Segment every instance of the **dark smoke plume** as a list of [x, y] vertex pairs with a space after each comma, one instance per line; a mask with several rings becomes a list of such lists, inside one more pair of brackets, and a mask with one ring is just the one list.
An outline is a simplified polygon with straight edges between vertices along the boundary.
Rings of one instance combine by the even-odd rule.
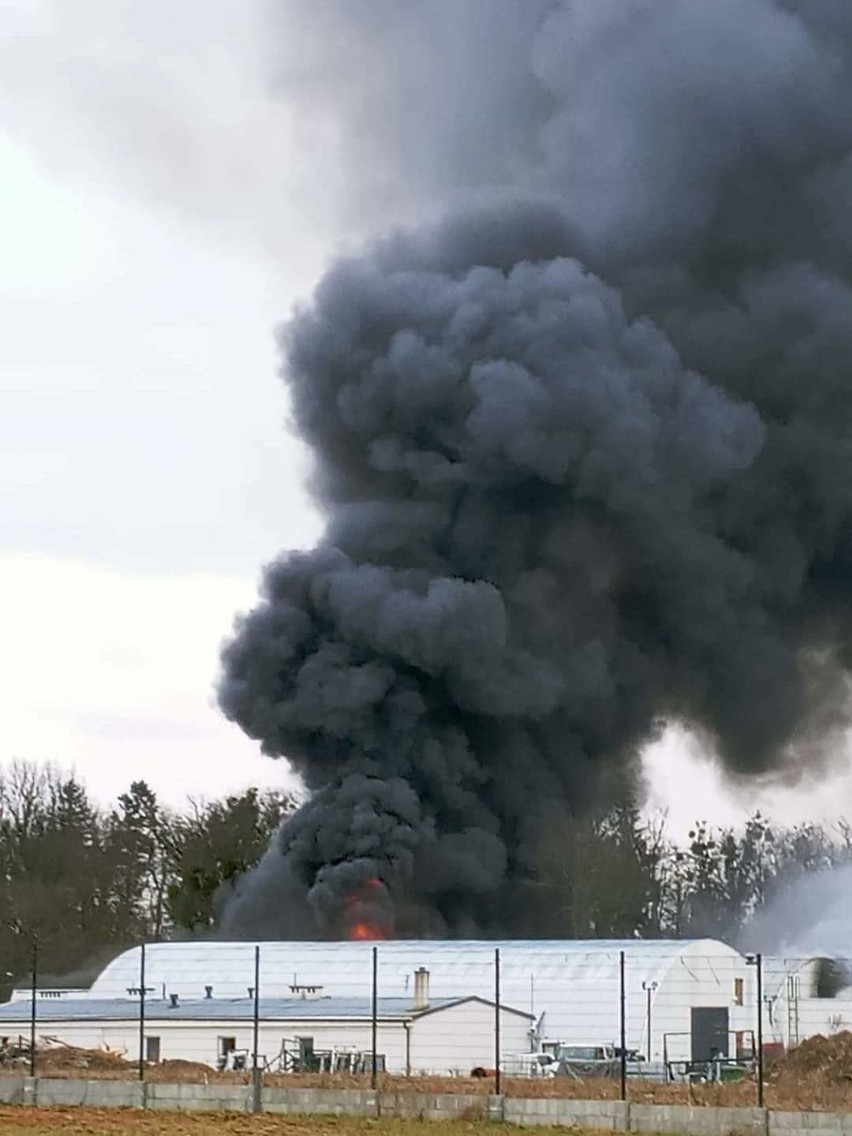
[[[467, 4], [457, 41], [451, 37], [456, 4], [387, 7], [388, 73], [401, 83], [369, 91], [347, 112], [347, 85], [330, 82], [356, 163], [384, 149], [388, 169], [418, 137], [418, 107], [428, 152], [442, 154], [449, 197], [468, 191], [445, 218], [379, 241], [329, 272], [281, 336], [297, 426], [316, 454], [316, 495], [329, 518], [326, 538], [316, 551], [284, 556], [266, 571], [261, 605], [241, 622], [225, 653], [220, 697], [224, 713], [301, 772], [314, 798], [284, 826], [259, 868], [245, 880], [225, 913], [227, 932], [292, 935], [346, 934], [353, 903], [359, 921], [395, 934], [519, 934], [543, 920], [529, 909], [536, 844], [544, 825], [598, 799], [613, 770], [628, 781], [639, 750], [666, 720], [680, 720], [703, 732], [733, 774], [803, 776], [822, 762], [846, 719], [852, 570], [852, 7], [832, 0], [577, 0], [526, 7], [515, 55], [483, 33], [504, 5]], [[421, 52], [421, 70], [434, 76], [412, 99], [390, 59], [395, 44]], [[365, 4], [319, 6], [337, 18], [333, 48], [364, 36]], [[493, 145], [465, 148], [477, 127], [465, 105], [456, 121], [441, 82], [461, 100], [466, 74]], [[432, 191], [416, 164], [410, 198]], [[323, 44], [323, 18], [305, 16], [307, 31]], [[403, 35], [407, 24], [434, 21], [433, 34]], [[372, 51], [380, 62], [382, 25], [370, 26]], [[516, 115], [505, 110], [505, 91], [517, 92]]]

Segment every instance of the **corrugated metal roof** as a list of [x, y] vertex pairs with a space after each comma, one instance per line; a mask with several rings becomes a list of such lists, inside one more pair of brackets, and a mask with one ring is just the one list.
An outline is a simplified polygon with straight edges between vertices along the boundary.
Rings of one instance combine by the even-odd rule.
[[[371, 1000], [332, 997], [313, 999], [261, 999], [259, 1005], [261, 1021], [351, 1018], [370, 1020], [372, 1013]], [[253, 1020], [253, 1000], [244, 999], [204, 999], [180, 1002], [173, 1008], [169, 1002], [146, 1000], [146, 1018], [150, 1021], [189, 1020]], [[122, 999], [102, 1000], [92, 998], [41, 1002], [37, 1004], [37, 1019], [39, 1024], [73, 1020], [135, 1020], [139, 1013], [138, 1000]], [[391, 1018], [410, 1019], [424, 1012], [413, 1009], [410, 999], [384, 998], [377, 1001], [378, 1016], [384, 1020]], [[30, 1006], [22, 1001], [0, 1005], [0, 1022], [30, 1022]], [[470, 999], [430, 1000], [429, 1011], [434, 1012]]]
[[[194, 942], [150, 944], [146, 949], [146, 985], [185, 997], [201, 997], [209, 984], [217, 997], [241, 997], [254, 982], [254, 948], [261, 946], [261, 989], [267, 996], [286, 997], [292, 985], [314, 985], [333, 996], [369, 996], [371, 988], [372, 947], [378, 946], [380, 990], [384, 996], [411, 996], [414, 971], [421, 966], [430, 970], [430, 989], [434, 997], [457, 997], [475, 994], [487, 997], [492, 994], [494, 950], [499, 947], [506, 1003], [527, 1005], [531, 975], [543, 989], [551, 982], [564, 987], [581, 980], [584, 987], [610, 990], [618, 980], [619, 955], [623, 949], [628, 957], [631, 984], [661, 980], [670, 967], [689, 955], [736, 956], [738, 952], [715, 940], [590, 940], [434, 941], [411, 940], [380, 942]], [[121, 998], [139, 984], [140, 948], [125, 951], [104, 969], [91, 988], [90, 997]]]

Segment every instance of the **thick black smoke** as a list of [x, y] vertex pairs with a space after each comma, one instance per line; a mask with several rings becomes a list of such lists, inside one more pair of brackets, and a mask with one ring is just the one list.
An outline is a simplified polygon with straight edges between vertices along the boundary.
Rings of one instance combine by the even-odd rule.
[[[613, 768], [629, 778], [636, 754], [664, 720], [681, 720], [705, 732], [733, 773], [798, 775], [817, 766], [847, 715], [852, 534], [852, 7], [829, 0], [568, 0], [530, 7], [518, 54], [502, 72], [470, 29], [470, 11], [503, 7], [471, 4], [453, 63], [456, 90], [462, 48], [498, 164], [448, 219], [393, 236], [334, 266], [282, 335], [296, 424], [316, 454], [316, 492], [329, 518], [326, 538], [316, 551], [285, 556], [267, 570], [262, 600], [225, 651], [221, 707], [272, 755], [287, 756], [315, 793], [232, 900], [225, 917], [229, 933], [338, 934], [356, 921], [406, 934], [518, 933], [543, 922], [528, 906], [537, 837], [551, 818], [597, 799]], [[505, 116], [525, 171], [509, 170], [500, 116], [488, 117], [488, 90], [526, 92], [518, 117]], [[460, 136], [445, 115], [447, 180], [451, 190], [471, 185], [472, 171], [455, 178], [469, 116], [461, 114]], [[419, 40], [431, 61], [439, 106], [443, 33]], [[433, 19], [445, 34], [452, 12], [436, 2]], [[430, 148], [441, 133], [426, 115]], [[336, 12], [344, 25], [364, 9]], [[416, 101], [407, 127], [417, 135]]]

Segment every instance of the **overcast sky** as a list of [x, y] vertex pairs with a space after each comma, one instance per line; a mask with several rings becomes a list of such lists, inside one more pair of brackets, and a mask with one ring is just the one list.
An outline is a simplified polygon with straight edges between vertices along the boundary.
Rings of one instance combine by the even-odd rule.
[[[212, 795], [253, 784], [288, 785], [284, 765], [269, 761], [213, 708], [218, 649], [238, 609], [250, 605], [260, 565], [281, 548], [310, 546], [322, 527], [303, 487], [309, 459], [286, 427], [286, 391], [278, 379], [273, 330], [337, 246], [377, 220], [355, 207], [333, 162], [334, 129], [305, 131], [306, 109], [266, 83], [261, 1], [189, 0], [177, 5], [106, 0], [0, 0], [0, 391], [0, 759], [50, 760], [77, 771], [101, 800], [143, 777], [169, 800]], [[852, 786], [847, 772], [808, 791], [750, 786], [733, 795], [690, 740], [673, 733], [649, 758], [650, 804], [668, 809], [676, 831], [697, 816], [724, 823], [760, 806], [785, 819], [851, 812]]]

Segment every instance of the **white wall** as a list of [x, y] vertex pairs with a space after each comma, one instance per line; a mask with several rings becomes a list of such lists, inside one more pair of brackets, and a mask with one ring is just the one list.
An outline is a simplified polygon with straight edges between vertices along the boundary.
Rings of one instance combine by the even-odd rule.
[[[495, 1063], [495, 1009], [481, 1002], [471, 1001], [420, 1016], [411, 1025], [411, 1054], [412, 1072], [423, 1071], [436, 1073], [467, 1076], [475, 1066], [493, 1068]], [[517, 1014], [502, 1010], [501, 1015], [501, 1055], [529, 1052], [530, 1021]]]
[[[625, 977], [626, 1004], [625, 1008], [627, 1048], [637, 1050], [650, 1060], [661, 1061], [663, 1056], [665, 1034], [669, 1060], [688, 1060], [691, 1055], [691, 1008], [696, 1007], [723, 1007], [728, 1009], [732, 1051], [736, 1031], [756, 1030], [757, 1009], [754, 971], [738, 953], [720, 944], [711, 944], [712, 954], [704, 942], [692, 945], [685, 943], [682, 954], [658, 969], [642, 968], [627, 955]], [[536, 1001], [547, 1006], [544, 1033], [550, 1040], [576, 1044], [618, 1044], [620, 1036], [620, 981], [617, 973], [605, 976], [605, 981], [597, 981], [593, 971], [587, 976], [577, 976], [563, 986], [552, 983], [537, 993]], [[651, 1039], [648, 1035], [648, 993], [642, 981], [657, 983], [651, 991]], [[743, 981], [743, 1006], [735, 1005], [735, 979]]]
[[[138, 1053], [138, 1023], [134, 1021], [101, 1023], [95, 1022], [61, 1022], [39, 1023], [37, 1027], [37, 1038], [56, 1038], [70, 1045], [92, 1049], [104, 1047], [135, 1057]], [[7, 1022], [0, 1020], [0, 1037], [21, 1038], [28, 1043], [30, 1033], [29, 1024], [21, 1021]]]
[[[158, 1019], [150, 1015], [146, 1021], [146, 1035], [160, 1037], [160, 1059], [181, 1059], [199, 1062], [215, 1067], [219, 1051], [218, 1040], [219, 1036], [236, 1038], [236, 1049], [251, 1052], [253, 1048], [253, 1029], [251, 1020], [195, 1021]], [[259, 1055], [271, 1060], [279, 1053], [284, 1039], [293, 1040], [299, 1036], [313, 1037], [315, 1050], [327, 1050], [335, 1047], [351, 1047], [365, 1051], [371, 1050], [371, 1025], [369, 1021], [310, 1019], [301, 1021], [289, 1019], [281, 1022], [269, 1021], [260, 1023], [258, 1045]], [[125, 1054], [130, 1061], [137, 1058], [139, 1045], [138, 1018], [123, 1022], [45, 1022], [38, 1026], [38, 1037], [55, 1037], [70, 1045], [90, 1049], [105, 1047]], [[402, 1073], [406, 1066], [406, 1039], [402, 1023], [379, 1023], [377, 1034], [377, 1051], [386, 1056], [388, 1069]], [[0, 1020], [0, 1036], [29, 1037], [29, 1025], [21, 1022], [5, 1023]]]
[[764, 1035], [766, 1039], [790, 1048], [809, 1037], [818, 1034], [827, 1035], [852, 1028], [852, 990], [842, 990], [837, 998], [819, 998], [815, 996], [821, 960], [815, 958], [770, 958], [765, 961], [764, 989], [769, 1003], [765, 1006]]
[[[745, 1043], [750, 1044], [750, 1031], [756, 1031], [757, 1015], [754, 968], [747, 966], [743, 958], [732, 951], [727, 955], [710, 955], [697, 951], [688, 951], [660, 978], [658, 988], [651, 995], [651, 1041], [649, 1053], [647, 1022], [647, 992], [628, 983], [628, 1047], [637, 1048], [652, 1061], [663, 1060], [664, 1036], [669, 1060], [688, 1060], [691, 1055], [691, 1009], [701, 1007], [726, 1007], [729, 1013], [729, 1028], [732, 1034], [740, 1031], [746, 1033]], [[735, 1004], [735, 982], [739, 978], [743, 984], [743, 1005]], [[728, 1042], [734, 1050], [734, 1036]]]
[[799, 999], [798, 1010], [799, 1025], [798, 1032], [800, 1041], [817, 1034], [828, 1036], [844, 1030], [852, 1030], [852, 1000], [848, 997], [840, 997], [832, 999]]
[[[494, 1007], [474, 1001], [432, 1012], [412, 1020], [409, 1057], [404, 1022], [380, 1021], [377, 1033], [377, 1052], [385, 1056], [388, 1071], [404, 1075], [409, 1058], [411, 1072], [456, 1073], [467, 1075], [474, 1066], [494, 1067]], [[215, 1066], [219, 1052], [218, 1037], [234, 1037], [237, 1050], [253, 1051], [252, 1021], [248, 1020], [190, 1021], [149, 1015], [146, 1021], [146, 1036], [160, 1038], [160, 1059], [183, 1059]], [[370, 1021], [315, 1019], [260, 1022], [258, 1045], [260, 1057], [271, 1060], [280, 1052], [283, 1040], [293, 1041], [299, 1037], [312, 1037], [315, 1050], [349, 1047], [369, 1053], [371, 1046], [371, 1025]], [[90, 1049], [105, 1047], [123, 1053], [131, 1062], [138, 1057], [138, 1020], [134, 1017], [122, 1022], [45, 1022], [38, 1025], [38, 1037], [55, 1037], [70, 1045]], [[529, 1051], [529, 1020], [505, 1010], [501, 1014], [502, 1053], [511, 1054]], [[28, 1036], [28, 1023], [4, 1023], [0, 1019], [0, 1036]]]

